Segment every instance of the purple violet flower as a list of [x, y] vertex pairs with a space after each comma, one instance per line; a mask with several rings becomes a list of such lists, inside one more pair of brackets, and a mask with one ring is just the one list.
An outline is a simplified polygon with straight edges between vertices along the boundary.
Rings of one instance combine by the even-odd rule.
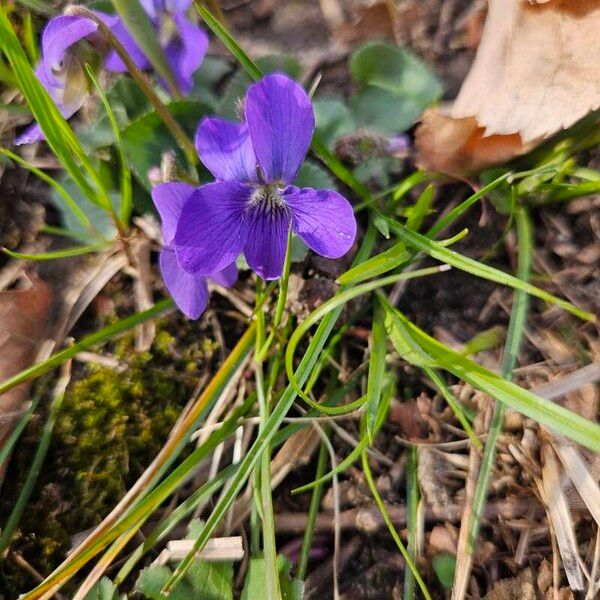
[[[43, 31], [41, 43], [42, 47], [42, 57], [35, 72], [37, 77], [56, 104], [63, 117], [68, 119], [82, 107], [89, 93], [88, 82], [81, 62], [72, 47], [78, 42], [96, 33], [98, 28], [97, 24], [90, 20], [74, 16], [59, 16], [50, 20]], [[21, 134], [15, 141], [15, 145], [28, 144], [44, 139], [44, 135], [38, 124], [34, 123]]]
[[[195, 191], [195, 187], [182, 183], [167, 183], [154, 187], [152, 195], [162, 221], [162, 227], [164, 246], [159, 258], [159, 264], [166, 287], [180, 310], [190, 319], [197, 319], [205, 309], [209, 300], [209, 292], [207, 282], [207, 277], [191, 274], [183, 270], [179, 265], [173, 245], [177, 224], [180, 220], [183, 207]], [[219, 272], [210, 277], [214, 282], [225, 287], [233, 285], [237, 279], [237, 267], [232, 263]]]
[[[200, 67], [208, 48], [209, 41], [206, 32], [188, 19], [185, 14], [191, 5], [191, 0], [141, 0], [141, 4], [147, 13], [156, 29], [158, 38], [173, 72], [180, 91], [185, 95], [189, 94], [193, 86], [193, 74]], [[145, 71], [151, 67], [150, 63], [129, 32], [123, 22], [119, 19], [118, 23], [111, 27], [113, 33], [119, 40], [138, 68]], [[116, 52], [111, 51], [105, 61], [105, 68], [110, 71], [117, 72], [126, 72], [127, 68]]]
[[[274, 73], [248, 88], [245, 104], [245, 123], [235, 123], [214, 117], [204, 119], [197, 130], [196, 143], [200, 158], [218, 181], [195, 189], [183, 207], [173, 240], [178, 266], [192, 275], [205, 276], [220, 271], [232, 263], [242, 251], [250, 267], [265, 280], [278, 279], [282, 274], [289, 228], [317, 253], [328, 258], [339, 258], [350, 250], [356, 236], [356, 222], [352, 207], [344, 197], [332, 190], [301, 189], [292, 185], [311, 143], [315, 122], [311, 101], [302, 87], [285, 75]], [[179, 184], [169, 183], [154, 189], [153, 198], [162, 214], [165, 206]]]

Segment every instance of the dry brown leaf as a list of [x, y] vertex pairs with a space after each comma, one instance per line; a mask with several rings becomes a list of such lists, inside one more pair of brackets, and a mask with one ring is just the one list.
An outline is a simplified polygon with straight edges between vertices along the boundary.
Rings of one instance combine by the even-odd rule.
[[481, 43], [474, 62], [457, 98], [449, 110], [432, 110], [424, 115], [423, 123], [417, 135], [418, 163], [424, 168], [461, 176], [525, 153], [541, 141], [570, 126], [600, 106], [600, 44], [596, 33], [600, 30], [600, 0], [491, 0]]
[[[4, 381], [30, 365], [35, 358], [39, 344], [44, 338], [53, 295], [49, 286], [41, 280], [35, 278], [28, 289], [11, 290], [0, 292], [0, 381]], [[25, 409], [28, 401], [28, 384], [23, 384], [0, 396], [0, 449], [12, 432], [14, 425]], [[0, 483], [7, 467], [3, 463], [0, 467]]]

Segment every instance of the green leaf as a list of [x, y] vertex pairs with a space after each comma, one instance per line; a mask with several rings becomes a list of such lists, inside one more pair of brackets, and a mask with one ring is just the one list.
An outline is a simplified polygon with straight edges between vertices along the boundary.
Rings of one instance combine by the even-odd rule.
[[127, 600], [127, 596], [124, 594], [120, 595], [117, 588], [107, 577], [103, 577], [95, 584], [85, 597], [85, 600]]
[[113, 5], [137, 44], [144, 54], [148, 59], [156, 72], [159, 75], [166, 81], [173, 95], [177, 95], [178, 86], [164, 52], [159, 42], [158, 36], [155, 29], [146, 12], [143, 8], [138, 0], [112, 0]]
[[490, 395], [497, 400], [548, 427], [597, 452], [600, 451], [600, 426], [560, 406], [538, 396], [488, 370], [434, 339], [408, 320], [402, 313], [384, 301], [386, 313], [386, 328], [392, 342], [404, 360], [418, 367], [431, 367], [444, 369], [479, 390]]
[[396, 268], [411, 259], [411, 254], [407, 250], [404, 242], [398, 242], [383, 252], [375, 256], [364, 263], [353, 268], [344, 273], [338, 278], [338, 282], [343, 285], [357, 283], [380, 276]]
[[339, 138], [356, 130], [356, 124], [349, 108], [343, 101], [337, 98], [315, 98], [313, 104], [316, 121], [316, 132], [325, 146], [331, 147]]
[[372, 86], [360, 91], [352, 98], [351, 105], [354, 117], [360, 126], [389, 134], [405, 131], [410, 128], [422, 113], [425, 107], [415, 101], [411, 98], [399, 96], [387, 90]]
[[301, 188], [306, 187], [318, 189], [324, 188], [336, 190], [336, 183], [329, 173], [322, 168], [319, 164], [309, 161], [305, 161], [300, 168], [297, 176], [294, 182], [294, 185]]
[[422, 60], [408, 50], [401, 49], [394, 45], [382, 42], [372, 42], [363, 46], [354, 52], [350, 60], [350, 69], [352, 77], [363, 88], [371, 86], [390, 92], [397, 96], [409, 98], [419, 105], [424, 108], [441, 96], [443, 89], [439, 80]]
[[[89, 222], [93, 223], [94, 229], [93, 233], [81, 221], [73, 211], [71, 205], [60, 190], [52, 190], [50, 199], [60, 213], [63, 226], [70, 232], [72, 236], [84, 242], [97, 242], [96, 232], [105, 240], [115, 239], [116, 228], [108, 213], [102, 208], [88, 202], [76, 184], [68, 177], [59, 182], [60, 187], [67, 193]], [[120, 209], [120, 194], [114, 192], [109, 195], [114, 212], [118, 213]]]
[[[241, 597], [241, 600], [254, 600], [267, 597], [266, 567], [264, 557], [260, 556], [249, 559], [250, 561]], [[301, 600], [302, 594], [302, 582], [297, 580], [292, 580], [290, 574], [292, 565], [284, 556], [278, 555], [278, 567], [281, 591], [283, 600]]]
[[447, 553], [441, 553], [433, 556], [432, 561], [432, 565], [437, 576], [441, 584], [447, 589], [451, 589], [453, 584], [456, 567], [456, 558], [454, 555]]
[[[163, 153], [170, 151], [174, 151], [178, 164], [183, 168], [185, 164], [185, 158], [177, 143], [159, 115], [155, 110], [144, 115], [132, 123], [122, 132], [123, 142], [128, 155], [130, 157], [132, 170], [142, 186], [149, 191], [151, 188], [147, 173], [154, 167], [160, 167]], [[176, 101], [168, 104], [168, 109], [188, 135], [193, 135], [200, 120], [210, 112], [210, 108], [200, 102]]]

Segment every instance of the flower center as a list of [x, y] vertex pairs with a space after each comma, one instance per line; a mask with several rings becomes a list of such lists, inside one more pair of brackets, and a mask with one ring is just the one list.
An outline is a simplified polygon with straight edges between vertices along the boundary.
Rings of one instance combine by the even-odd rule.
[[280, 190], [275, 184], [265, 184], [257, 187], [250, 198], [249, 203], [249, 208], [257, 208], [265, 213], [272, 213], [278, 210], [285, 209], [287, 210], [287, 206], [280, 192]]

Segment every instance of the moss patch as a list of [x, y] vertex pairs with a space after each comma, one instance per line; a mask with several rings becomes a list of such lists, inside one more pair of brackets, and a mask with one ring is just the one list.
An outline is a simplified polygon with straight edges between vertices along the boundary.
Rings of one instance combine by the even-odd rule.
[[[67, 390], [55, 429], [50, 449], [35, 489], [12, 545], [40, 572], [47, 574], [63, 559], [71, 544], [71, 536], [94, 526], [114, 507], [160, 450], [202, 372], [212, 367], [218, 345], [196, 324], [174, 317], [159, 324], [156, 339], [149, 353], [136, 353], [133, 348], [133, 335], [122, 337], [109, 350], [124, 365], [122, 370], [90, 365], [76, 365], [76, 377]], [[5, 503], [2, 509], [2, 523], [6, 520], [11, 504], [16, 498], [37, 444], [44, 417], [40, 417], [28, 429], [14, 455], [4, 488]], [[0, 588], [10, 599], [32, 587], [33, 581], [9, 560], [3, 561]]]

